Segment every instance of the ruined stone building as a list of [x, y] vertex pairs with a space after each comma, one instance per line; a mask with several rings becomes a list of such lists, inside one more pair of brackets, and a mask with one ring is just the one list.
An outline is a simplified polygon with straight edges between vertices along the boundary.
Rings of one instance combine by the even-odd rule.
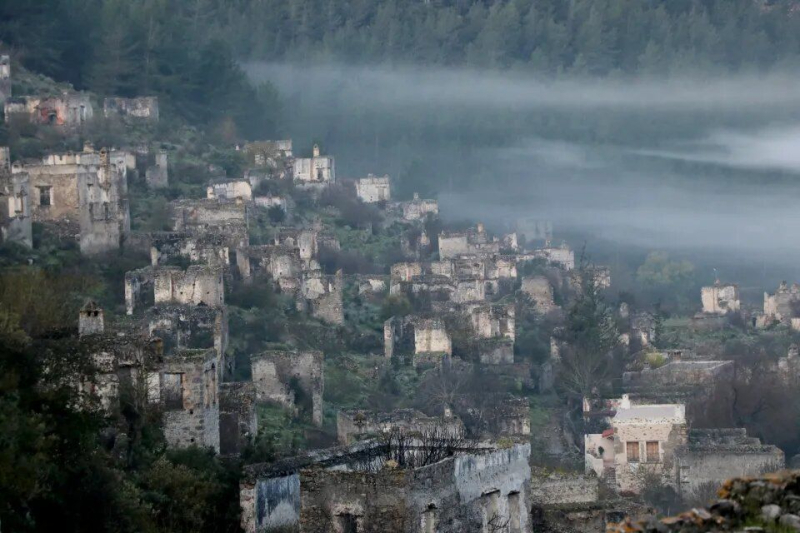
[[455, 436], [464, 436], [464, 425], [459, 418], [452, 415], [438, 416], [429, 416], [419, 411], [412, 409], [399, 409], [389, 412], [379, 412], [355, 409], [353, 410], [340, 410], [337, 414], [337, 434], [339, 443], [343, 445], [349, 445], [358, 440], [363, 440], [391, 432], [399, 431], [409, 435], [420, 434], [443, 434]]
[[159, 118], [159, 106], [157, 97], [138, 97], [132, 98], [110, 97], [104, 99], [104, 115], [106, 118], [117, 117], [125, 119], [141, 120], [151, 122], [158, 122]]
[[288, 140], [266, 141], [260, 141], [248, 143], [244, 145], [243, 150], [247, 157], [250, 164], [257, 167], [274, 166], [278, 159], [293, 158], [292, 144], [292, 140]]
[[757, 322], [759, 326], [763, 327], [779, 322], [787, 325], [795, 330], [800, 331], [800, 285], [794, 282], [790, 287], [786, 282], [782, 282], [778, 288], [775, 294], [771, 295], [767, 293], [764, 294], [764, 311], [763, 316], [759, 317]]
[[83, 93], [65, 92], [60, 95], [46, 97], [28, 96], [14, 97], [6, 100], [4, 106], [5, 123], [9, 123], [19, 118], [38, 125], [44, 125], [59, 126], [69, 128], [76, 128], [80, 127], [93, 118], [93, 107], [89, 96]]
[[554, 296], [554, 290], [552, 285], [548, 278], [544, 276], [523, 277], [521, 284], [521, 291], [529, 296], [534, 302], [536, 310], [541, 313], [546, 313], [555, 307]]
[[732, 475], [755, 475], [767, 469], [782, 468], [784, 461], [783, 452], [774, 446], [762, 445], [758, 439], [747, 438], [743, 429], [717, 430], [690, 430], [687, 425], [684, 404], [634, 405], [626, 394], [617, 404], [610, 421], [611, 428], [600, 434], [585, 435], [585, 450], [586, 470], [606, 478], [620, 493], [638, 493], [647, 475], [658, 475], [663, 481], [687, 495], [704, 483], [715, 482], [719, 484]]
[[438, 201], [431, 199], [420, 199], [419, 195], [415, 192], [411, 201], [404, 202], [401, 204], [404, 220], [411, 222], [423, 220], [430, 216], [434, 217], [438, 216]]
[[253, 440], [258, 432], [255, 383], [251, 382], [222, 382], [219, 388], [219, 420], [220, 442], [220, 454], [224, 456], [238, 456]]
[[475, 336], [479, 341], [479, 358], [482, 363], [494, 365], [501, 364], [510, 364], [514, 362], [515, 322], [515, 306], [511, 304], [471, 304], [455, 311], [469, 316], [470, 325]]
[[258, 207], [266, 209], [277, 207], [283, 210], [288, 215], [289, 215], [293, 205], [291, 197], [287, 196], [281, 196], [268, 195], [264, 196], [255, 196], [253, 199], [254, 204]]
[[415, 366], [420, 363], [428, 363], [441, 364], [443, 359], [452, 355], [452, 343], [443, 320], [439, 318], [425, 318], [413, 316], [405, 317], [392, 317], [384, 323], [384, 342], [386, 358], [399, 357], [410, 361]]
[[12, 175], [27, 174], [29, 182], [29, 202], [33, 221], [47, 224], [59, 235], [69, 238], [78, 235], [82, 254], [94, 254], [119, 249], [124, 236], [130, 232], [130, 220], [128, 200], [126, 153], [102, 150], [98, 153], [92, 152], [49, 156], [40, 161], [23, 164], [16, 162], [12, 165]]
[[137, 307], [169, 303], [220, 308], [224, 306], [224, 284], [222, 270], [217, 267], [211, 267], [203, 265], [190, 265], [186, 270], [176, 267], [148, 267], [126, 273], [125, 280], [125, 293], [127, 314], [132, 315]]
[[252, 376], [257, 402], [272, 401], [298, 412], [306, 412], [314, 424], [321, 427], [323, 416], [323, 397], [324, 381], [323, 368], [324, 358], [322, 353], [317, 351], [282, 351], [272, 350], [251, 357]]
[[241, 200], [249, 203], [253, 199], [252, 192], [252, 188], [250, 182], [246, 180], [225, 180], [221, 181], [212, 181], [207, 188], [207, 199], [234, 200]]
[[[530, 486], [530, 444], [516, 444], [506, 447], [491, 445], [466, 446], [442, 457], [431, 446], [419, 445], [410, 447], [401, 452], [389, 445], [378, 443], [361, 443], [348, 448], [334, 448], [271, 464], [250, 465], [239, 486], [243, 528], [246, 533], [262, 532], [281, 527], [299, 527], [304, 533], [381, 531], [387, 533], [430, 533], [493, 532], [501, 524], [509, 533], [527, 533], [531, 531], [528, 513]], [[417, 466], [413, 458], [429, 455], [433, 457]]]
[[364, 203], [373, 203], [386, 202], [391, 200], [390, 179], [388, 175], [381, 177], [377, 177], [371, 174], [367, 177], [355, 181], [355, 188], [357, 197]]
[[306, 270], [305, 263], [300, 259], [300, 250], [292, 246], [274, 245], [259, 245], [251, 246], [238, 256], [241, 279], [249, 280], [264, 276], [272, 280], [279, 292], [290, 293], [299, 289], [301, 284], [302, 273]]
[[12, 97], [11, 63], [10, 56], [3, 54], [5, 55], [0, 55], [0, 104], [3, 104]]
[[499, 254], [502, 246], [502, 242], [488, 235], [483, 224], [479, 223], [475, 228], [462, 233], [448, 233], [444, 232], [439, 235], [439, 256], [441, 260], [454, 258], [460, 255], [472, 255], [481, 256]]
[[31, 191], [29, 174], [22, 172], [12, 174], [9, 166], [8, 147], [0, 147], [0, 210], [0, 243], [15, 242], [32, 248], [32, 214], [30, 202]]
[[740, 308], [739, 290], [737, 285], [731, 284], [724, 284], [717, 282], [712, 286], [706, 286], [701, 289], [701, 297], [703, 313], [715, 315], [724, 315], [739, 312]]
[[298, 184], [311, 186], [332, 184], [336, 182], [335, 163], [333, 156], [321, 156], [319, 146], [314, 145], [313, 150], [313, 154], [311, 158], [296, 158], [294, 161], [293, 178]]
[[714, 360], [683, 359], [679, 356], [670, 356], [669, 352], [661, 356], [665, 362], [659, 366], [653, 367], [646, 365], [642, 370], [632, 370], [624, 372], [622, 377], [624, 390], [629, 393], [640, 393], [649, 398], [654, 398], [659, 396], [672, 397], [686, 397], [703, 392], [710, 393], [710, 385], [732, 379], [734, 372], [734, 361]]
[[518, 256], [519, 261], [526, 261], [540, 259], [544, 259], [547, 263], [556, 265], [566, 271], [572, 271], [575, 267], [575, 256], [574, 251], [570, 249], [566, 243], [563, 243], [559, 246], [553, 246], [548, 242], [544, 247], [532, 250]]
[[340, 269], [335, 275], [325, 275], [321, 271], [303, 272], [297, 298], [297, 306], [298, 310], [305, 312], [314, 317], [331, 324], [340, 325], [344, 324], [344, 312], [342, 296], [344, 285], [343, 273]]
[[165, 188], [169, 186], [168, 156], [167, 152], [162, 150], [156, 153], [154, 159], [154, 164], [146, 168], [146, 183], [151, 189]]
[[208, 238], [212, 235], [222, 236], [228, 251], [229, 256], [228, 265], [238, 265], [237, 250], [245, 248], [249, 245], [248, 227], [249, 225], [247, 204], [239, 200], [211, 200], [207, 199], [197, 200], [180, 199], [170, 202], [173, 231], [186, 233], [199, 237]]

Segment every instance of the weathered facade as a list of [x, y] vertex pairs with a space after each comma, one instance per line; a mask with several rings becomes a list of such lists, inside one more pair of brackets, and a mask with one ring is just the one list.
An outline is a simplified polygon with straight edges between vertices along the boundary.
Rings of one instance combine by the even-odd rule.
[[430, 216], [434, 217], [438, 216], [438, 201], [431, 199], [420, 199], [418, 193], [414, 193], [412, 201], [402, 203], [403, 219], [410, 222], [422, 220]]
[[342, 297], [343, 285], [343, 274], [341, 270], [334, 275], [325, 275], [319, 271], [307, 272], [303, 273], [300, 287], [297, 298], [297, 304], [298, 310], [307, 312], [312, 316], [330, 324], [340, 325], [344, 323], [344, 314]]
[[234, 200], [239, 199], [248, 202], [252, 200], [252, 188], [250, 182], [246, 180], [225, 180], [210, 183], [207, 188], [207, 199]]
[[384, 323], [384, 351], [386, 358], [400, 357], [410, 359], [415, 365], [420, 361], [425, 362], [432, 361], [440, 363], [444, 358], [452, 355], [452, 342], [450, 336], [447, 332], [444, 321], [438, 318], [425, 318], [408, 316], [391, 318]]
[[391, 200], [391, 190], [390, 179], [388, 175], [381, 177], [377, 177], [370, 174], [369, 176], [355, 181], [355, 188], [357, 197], [364, 203], [373, 203], [386, 202]]
[[321, 156], [319, 148], [316, 144], [313, 149], [313, 155], [309, 158], [297, 158], [294, 160], [293, 175], [294, 181], [303, 185], [326, 185], [336, 183], [335, 163], [334, 158], [330, 156]]
[[[32, 219], [30, 201], [30, 180], [27, 173], [10, 174], [10, 167], [6, 168], [0, 166], [0, 202], [2, 209], [0, 216], [0, 243], [15, 242], [32, 248]], [[0, 147], [0, 151], [5, 154], [7, 159], [8, 148]]]
[[4, 55], [0, 55], [0, 104], [3, 104], [12, 97], [11, 61], [9, 55], [2, 54]]
[[154, 164], [147, 167], [146, 172], [146, 183], [151, 189], [165, 188], [169, 186], [168, 153], [162, 150], [156, 153], [154, 159]]
[[188, 200], [184, 199], [170, 202], [173, 231], [185, 232], [196, 235], [207, 235], [211, 234], [224, 235], [230, 249], [246, 248], [249, 244], [248, 229], [248, 212], [247, 205], [242, 201], [216, 200]]
[[220, 454], [224, 456], [238, 456], [255, 437], [258, 431], [256, 407], [256, 395], [254, 383], [250, 382], [229, 382], [220, 384], [219, 397], [219, 420], [220, 442]]
[[195, 446], [212, 448], [219, 453], [220, 449], [220, 433], [219, 384], [221, 380], [221, 373], [218, 355], [214, 349], [208, 350], [185, 350], [165, 358], [158, 370], [148, 375], [148, 392], [150, 401], [159, 405], [163, 411], [163, 424], [164, 434], [169, 446], [177, 448]]
[[76, 128], [80, 127], [93, 118], [93, 108], [90, 98], [83, 93], [65, 92], [61, 95], [46, 97], [24, 96], [7, 99], [4, 105], [5, 120], [7, 124], [19, 116], [33, 124], [57, 126], [69, 128]]
[[157, 97], [138, 97], [132, 98], [110, 97], [104, 99], [104, 114], [106, 118], [117, 117], [124, 119], [142, 120], [150, 122], [158, 122], [159, 118], [159, 106]]
[[316, 425], [322, 425], [323, 407], [323, 391], [324, 387], [323, 366], [324, 358], [322, 353], [317, 351], [268, 351], [251, 357], [252, 377], [255, 388], [257, 401], [273, 401], [298, 411], [306, 411]]
[[534, 276], [522, 278], [521, 291], [529, 296], [534, 301], [537, 312], [546, 313], [555, 307], [553, 286], [547, 277], [543, 276]]
[[764, 292], [764, 315], [760, 317], [758, 326], [766, 326], [779, 322], [788, 325], [793, 329], [800, 330], [800, 291], [800, 284], [794, 283], [790, 286], [785, 282], [782, 282], [773, 296]]
[[[270, 466], [258, 465], [247, 467], [240, 488], [243, 530], [247, 533], [265, 532], [277, 527], [299, 527], [302, 532], [315, 533], [335, 531], [344, 533], [374, 531], [390, 533], [452, 533], [470, 531], [489, 533], [502, 523], [510, 533], [527, 533], [531, 532], [528, 512], [530, 487], [529, 444], [518, 444], [507, 447], [479, 446], [457, 450], [453, 456], [418, 467], [399, 467], [385, 458], [379, 444], [361, 444], [350, 448], [329, 450]], [[424, 453], [424, 447], [418, 452], [409, 449], [409, 454]]]
[[482, 256], [495, 254], [499, 254], [502, 246], [502, 242], [498, 240], [490, 238], [483, 224], [479, 223], [475, 229], [462, 233], [446, 233], [444, 232], [439, 235], [439, 256], [441, 260], [453, 258], [462, 255], [471, 255]]
[[738, 286], [731, 284], [723, 284], [718, 282], [711, 286], [701, 288], [701, 296], [703, 313], [715, 315], [725, 315], [729, 313], [737, 313], [740, 309], [740, 302]]

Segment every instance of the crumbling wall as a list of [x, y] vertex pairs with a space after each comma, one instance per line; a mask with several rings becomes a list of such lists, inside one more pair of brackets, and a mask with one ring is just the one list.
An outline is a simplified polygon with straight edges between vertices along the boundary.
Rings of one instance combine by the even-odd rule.
[[255, 404], [256, 396], [255, 387], [252, 382], [221, 383], [219, 402], [220, 419], [219, 423], [220, 435], [220, 454], [230, 456], [239, 455], [244, 449], [255, 437], [258, 431]]
[[734, 285], [723, 285], [718, 283], [712, 286], [704, 287], [701, 290], [701, 296], [703, 312], [707, 314], [724, 315], [728, 313], [737, 312], [740, 310], [740, 303], [738, 286]]
[[319, 148], [315, 146], [312, 158], [296, 158], [294, 162], [293, 173], [293, 179], [297, 182], [304, 184], [324, 184], [333, 183], [336, 181], [334, 157], [328, 156], [321, 156], [319, 152]]
[[239, 201], [203, 200], [189, 200], [184, 199], [171, 202], [173, 231], [183, 231], [197, 235], [216, 234], [227, 236], [227, 241], [232, 248], [246, 248], [249, 242], [248, 237], [248, 214], [246, 204]]
[[252, 200], [252, 188], [250, 183], [245, 180], [231, 180], [233, 181], [215, 182], [210, 183], [207, 188], [207, 199], [233, 200], [240, 199], [248, 202]]
[[155, 304], [154, 294], [155, 270], [151, 267], [147, 267], [133, 271], [130, 271], [125, 274], [125, 291], [126, 311], [128, 315], [132, 315], [135, 311], [137, 307], [146, 307]]
[[199, 265], [191, 265], [185, 271], [175, 267], [167, 267], [156, 269], [154, 277], [154, 287], [155, 303], [175, 303], [189, 305], [203, 305], [211, 307], [222, 307], [224, 303], [224, 282], [222, 268]]
[[344, 315], [342, 298], [343, 282], [343, 274], [341, 270], [334, 275], [325, 275], [320, 272], [304, 273], [302, 280], [300, 290], [298, 294], [298, 308], [327, 323], [339, 325], [344, 324]]
[[163, 410], [163, 420], [164, 434], [169, 446], [178, 448], [192, 446], [211, 447], [219, 454], [220, 448], [219, 417], [219, 385], [220, 377], [216, 353], [212, 350], [185, 351], [180, 354], [166, 359], [158, 373], [151, 380], [151, 399], [159, 402]]
[[359, 179], [355, 183], [356, 195], [362, 202], [369, 203], [376, 203], [389, 201], [391, 199], [390, 184], [390, 179], [388, 175], [381, 177], [377, 177], [371, 174], [366, 178]]
[[337, 436], [340, 444], [347, 445], [352, 444], [354, 440], [360, 436], [372, 436], [398, 430], [410, 435], [419, 434], [431, 434], [459, 436], [464, 435], [464, 426], [460, 419], [452, 417], [431, 417], [412, 409], [399, 409], [389, 412], [379, 412], [360, 410], [340, 410], [337, 414]]
[[599, 478], [575, 474], [552, 472], [537, 472], [534, 476], [531, 486], [531, 501], [533, 505], [543, 505], [589, 503], [597, 502], [599, 498]]
[[267, 351], [251, 358], [252, 376], [258, 401], [274, 401], [295, 409], [304, 407], [308, 409], [313, 422], [318, 425], [322, 425], [322, 406], [324, 385], [323, 368], [323, 353], [315, 351], [298, 352], [294, 351]]
[[149, 187], [154, 189], [165, 188], [169, 186], [168, 156], [167, 152], [162, 150], [155, 154], [155, 161], [153, 166], [148, 166], [146, 170], [146, 182]]
[[553, 292], [553, 288], [549, 280], [544, 276], [523, 277], [521, 288], [522, 292], [530, 296], [534, 300], [537, 312], [546, 313], [555, 306]]
[[709, 484], [721, 484], [724, 480], [732, 477], [753, 476], [782, 469], [785, 465], [784, 453], [775, 446], [763, 445], [758, 438], [747, 437], [745, 428], [738, 429], [716, 429], [690, 430], [688, 442], [675, 451], [675, 465], [678, 491], [686, 497], [690, 497]]
[[11, 63], [10, 56], [5, 54], [0, 56], [0, 104], [3, 104], [12, 97]]
[[40, 125], [59, 126], [69, 128], [78, 128], [93, 118], [93, 107], [89, 96], [83, 93], [65, 92], [60, 96], [55, 96], [42, 98], [33, 96], [23, 96], [6, 100], [4, 107], [5, 122], [8, 123], [13, 120], [15, 116], [22, 116], [34, 124]]
[[106, 118], [117, 116], [123, 118], [139, 119], [154, 122], [159, 121], [159, 109], [157, 97], [138, 97], [132, 98], [110, 97], [104, 99], [104, 114]]
[[418, 193], [414, 193], [413, 200], [402, 203], [403, 219], [410, 222], [422, 220], [429, 216], [438, 216], [438, 203], [436, 200], [428, 199], [420, 199]]
[[[30, 248], [33, 244], [32, 239], [32, 219], [30, 201], [30, 193], [31, 189], [29, 175], [25, 173], [9, 174], [0, 160], [0, 202], [2, 202], [0, 216], [0, 234], [3, 242], [16, 242]], [[3, 153], [7, 154], [7, 147]]]
[[162, 340], [164, 353], [170, 354], [189, 349], [206, 349], [213, 348], [221, 358], [227, 349], [228, 339], [228, 323], [227, 314], [224, 307], [220, 308], [201, 306], [166, 304], [161, 304], [149, 309], [147, 315], [148, 329], [151, 336], [157, 337]]

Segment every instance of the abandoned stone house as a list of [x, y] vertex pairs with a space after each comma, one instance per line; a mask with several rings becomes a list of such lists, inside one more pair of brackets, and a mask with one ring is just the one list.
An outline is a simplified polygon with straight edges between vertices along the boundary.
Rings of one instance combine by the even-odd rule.
[[794, 283], [790, 286], [785, 282], [782, 282], [773, 296], [764, 292], [764, 309], [763, 316], [759, 317], [756, 324], [763, 327], [776, 323], [782, 323], [788, 325], [794, 330], [800, 331], [800, 284]]
[[374, 203], [387, 202], [391, 200], [390, 179], [388, 175], [381, 177], [377, 177], [371, 174], [366, 177], [355, 181], [356, 196], [364, 203]]
[[153, 164], [146, 167], [145, 179], [147, 186], [153, 189], [165, 188], [169, 186], [169, 170], [168, 155], [166, 151], [161, 150], [154, 155]]
[[300, 257], [300, 252], [296, 247], [279, 245], [258, 245], [249, 247], [238, 254], [240, 276], [246, 281], [265, 276], [272, 280], [279, 291], [287, 293], [300, 289], [302, 273], [305, 269], [304, 264]]
[[276, 207], [282, 209], [286, 215], [289, 215], [292, 209], [293, 203], [291, 197], [287, 196], [282, 196], [267, 195], [263, 196], [254, 196], [253, 201], [255, 206], [265, 209], [275, 208]]
[[399, 431], [409, 435], [420, 434], [435, 434], [459, 437], [464, 435], [464, 426], [460, 419], [451, 413], [436, 417], [427, 415], [414, 409], [398, 409], [388, 412], [378, 412], [355, 409], [353, 410], [338, 410], [337, 415], [337, 434], [339, 443], [343, 445], [349, 445], [358, 440], [363, 440], [391, 432]]
[[190, 265], [186, 270], [176, 267], [147, 267], [126, 273], [125, 278], [125, 294], [127, 315], [132, 315], [138, 307], [145, 305], [172, 304], [202, 306], [220, 308], [224, 306], [224, 285], [222, 269], [203, 265]]
[[[27, 173], [10, 174], [10, 168], [4, 169], [0, 168], [0, 202], [2, 206], [2, 214], [0, 214], [0, 243], [15, 242], [31, 248], [33, 244], [32, 234], [32, 218], [30, 202], [30, 179]], [[7, 154], [7, 148], [0, 147], [0, 151], [5, 150]]]
[[479, 359], [484, 364], [509, 364], [514, 362], [515, 322], [515, 307], [511, 304], [468, 304], [455, 309], [453, 311], [468, 316], [473, 334], [480, 340], [479, 347]]
[[384, 353], [386, 358], [399, 357], [411, 362], [415, 366], [421, 363], [428, 363], [441, 364], [442, 360], [452, 355], [452, 342], [443, 320], [439, 318], [425, 318], [414, 316], [392, 317], [384, 323]]
[[[639, 493], [647, 476], [653, 475], [687, 495], [704, 483], [711, 482], [722, 483], [725, 479], [738, 475], [755, 475], [765, 470], [782, 468], [784, 461], [783, 452], [774, 446], [762, 445], [758, 439], [746, 437], [744, 430], [689, 430], [683, 404], [633, 405], [627, 394], [617, 404], [610, 422], [611, 428], [600, 434], [585, 434], [585, 453], [586, 471], [608, 479], [620, 493]], [[716, 434], [721, 438], [707, 438]]]
[[257, 167], [274, 166], [278, 159], [293, 158], [292, 143], [292, 139], [288, 140], [266, 141], [249, 142], [244, 145], [243, 150], [250, 164]]
[[220, 454], [224, 456], [239, 456], [253, 440], [258, 432], [258, 422], [256, 408], [256, 395], [254, 382], [222, 382], [219, 387], [219, 420], [220, 442]]
[[431, 199], [420, 199], [419, 195], [415, 192], [411, 201], [404, 202], [401, 204], [404, 220], [410, 222], [425, 220], [428, 216], [437, 217], [438, 215], [438, 201]]
[[382, 294], [386, 292], [387, 288], [385, 277], [377, 275], [362, 275], [358, 274], [353, 277], [359, 295]]
[[[246, 533], [262, 532], [281, 527], [297, 527], [307, 533], [337, 532], [346, 533], [381, 531], [388, 533], [451, 533], [472, 531], [488, 533], [497, 530], [498, 524], [511, 533], [529, 533], [531, 529], [528, 515], [530, 486], [530, 444], [464, 446], [445, 457], [437, 453], [431, 446], [417, 445], [398, 451], [386, 444], [367, 442], [344, 448], [334, 448], [275, 463], [248, 466], [240, 485], [240, 502], [242, 510], [242, 527]], [[432, 458], [417, 467], [413, 458], [424, 456]]]
[[4, 55], [0, 55], [0, 104], [3, 104], [12, 97], [11, 59], [9, 55], [2, 54]]
[[555, 265], [566, 271], [572, 271], [575, 267], [575, 254], [565, 242], [558, 246], [552, 246], [548, 241], [544, 247], [535, 249], [531, 251], [518, 255], [519, 262], [541, 259], [545, 260], [549, 264]]
[[534, 302], [536, 310], [540, 313], [546, 313], [555, 307], [554, 296], [554, 290], [552, 285], [548, 278], [544, 276], [523, 277], [521, 284], [521, 291], [529, 296]]
[[321, 156], [319, 146], [314, 145], [312, 157], [308, 158], [294, 158], [293, 177], [294, 181], [301, 185], [312, 186], [332, 184], [336, 182], [335, 163], [333, 156]]
[[151, 259], [151, 266], [162, 266], [177, 265], [188, 262], [192, 263], [203, 264], [214, 267], [238, 267], [237, 263], [230, 265], [231, 256], [236, 254], [237, 250], [231, 248], [228, 236], [216, 233], [201, 235], [196, 235], [184, 232], [154, 232], [146, 234], [138, 234], [137, 236], [142, 243], [141, 247], [149, 252]]
[[[127, 194], [127, 168], [123, 162], [126, 158], [124, 153], [117, 153], [112, 163], [111, 153], [102, 149], [100, 153], [67, 154], [63, 156], [51, 155], [43, 160], [24, 165], [16, 161], [12, 166], [12, 175], [27, 174], [29, 183], [31, 215], [34, 222], [47, 223], [57, 234], [67, 237], [78, 236], [82, 254], [93, 254], [119, 249], [124, 236], [130, 232], [130, 219]], [[84, 164], [84, 161], [97, 161], [97, 164]]]
[[787, 356], [779, 358], [777, 365], [777, 369], [780, 377], [785, 382], [791, 384], [798, 384], [800, 381], [800, 347], [796, 344], [792, 343], [788, 350]]
[[[244, 202], [237, 200], [211, 200], [207, 199], [197, 200], [182, 199], [170, 202], [173, 231], [180, 232], [185, 232], [193, 235], [204, 236], [211, 234], [224, 235], [231, 255], [235, 255], [236, 250], [247, 247], [249, 243], [248, 230], [248, 208]], [[231, 257], [228, 264], [237, 264], [235, 258]]]
[[713, 315], [725, 315], [729, 313], [738, 313], [741, 307], [738, 286], [733, 284], [723, 284], [718, 281], [712, 286], [706, 286], [701, 289], [701, 293], [702, 309], [703, 313]]
[[271, 401], [287, 407], [296, 413], [304, 412], [316, 426], [322, 426], [324, 381], [323, 368], [324, 358], [321, 351], [283, 351], [273, 350], [254, 355], [251, 359], [252, 378], [257, 402]]
[[301, 279], [300, 289], [297, 294], [296, 304], [299, 311], [304, 312], [329, 324], [340, 325], [344, 324], [343, 290], [344, 286], [343, 272], [339, 270], [335, 275], [327, 275], [319, 271], [303, 272]]
[[439, 236], [439, 256], [441, 260], [453, 258], [462, 255], [469, 255], [484, 256], [488, 255], [499, 254], [503, 243], [495, 238], [491, 238], [486, 231], [483, 224], [478, 223], [475, 229], [471, 229], [466, 232], [460, 233], [452, 233], [442, 232]]
[[310, 228], [297, 228], [285, 227], [277, 228], [273, 236], [272, 244], [294, 247], [298, 249], [306, 270], [315, 270], [319, 268], [318, 263], [322, 252], [338, 252], [341, 248], [336, 236], [331, 231], [325, 231], [320, 225]]
[[5, 101], [4, 108], [5, 123], [10, 123], [18, 117], [38, 125], [49, 125], [70, 128], [76, 128], [80, 127], [93, 118], [93, 107], [89, 96], [82, 93], [65, 92], [60, 95], [47, 97], [25, 96], [11, 98]]
[[207, 188], [207, 199], [234, 200], [239, 199], [246, 202], [250, 202], [253, 198], [252, 193], [252, 188], [250, 182], [245, 180], [224, 180], [222, 181], [212, 181]]
[[104, 98], [104, 115], [106, 118], [117, 117], [125, 119], [141, 120], [151, 122], [158, 122], [159, 118], [159, 106], [157, 97], [137, 97], [133, 98], [113, 97]]

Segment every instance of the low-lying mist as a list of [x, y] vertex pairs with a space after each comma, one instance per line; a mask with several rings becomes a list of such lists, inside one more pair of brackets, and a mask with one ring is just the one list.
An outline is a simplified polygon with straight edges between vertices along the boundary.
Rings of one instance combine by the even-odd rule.
[[498, 227], [522, 216], [553, 220], [557, 235], [585, 241], [593, 254], [602, 259], [619, 252], [620, 245], [641, 251], [666, 250], [707, 266], [710, 280], [712, 265], [726, 278], [740, 275], [740, 266], [760, 272], [755, 282], [770, 286], [783, 277], [797, 278], [800, 254], [800, 75], [785, 73], [707, 79], [547, 80], [521, 74], [412, 68], [256, 64], [248, 66], [253, 79], [271, 81], [283, 96], [285, 123], [300, 152], [316, 141], [337, 158], [337, 171], [342, 178], [389, 173], [397, 182], [397, 196], [408, 197], [415, 191], [438, 196], [445, 219], [479, 218]]

